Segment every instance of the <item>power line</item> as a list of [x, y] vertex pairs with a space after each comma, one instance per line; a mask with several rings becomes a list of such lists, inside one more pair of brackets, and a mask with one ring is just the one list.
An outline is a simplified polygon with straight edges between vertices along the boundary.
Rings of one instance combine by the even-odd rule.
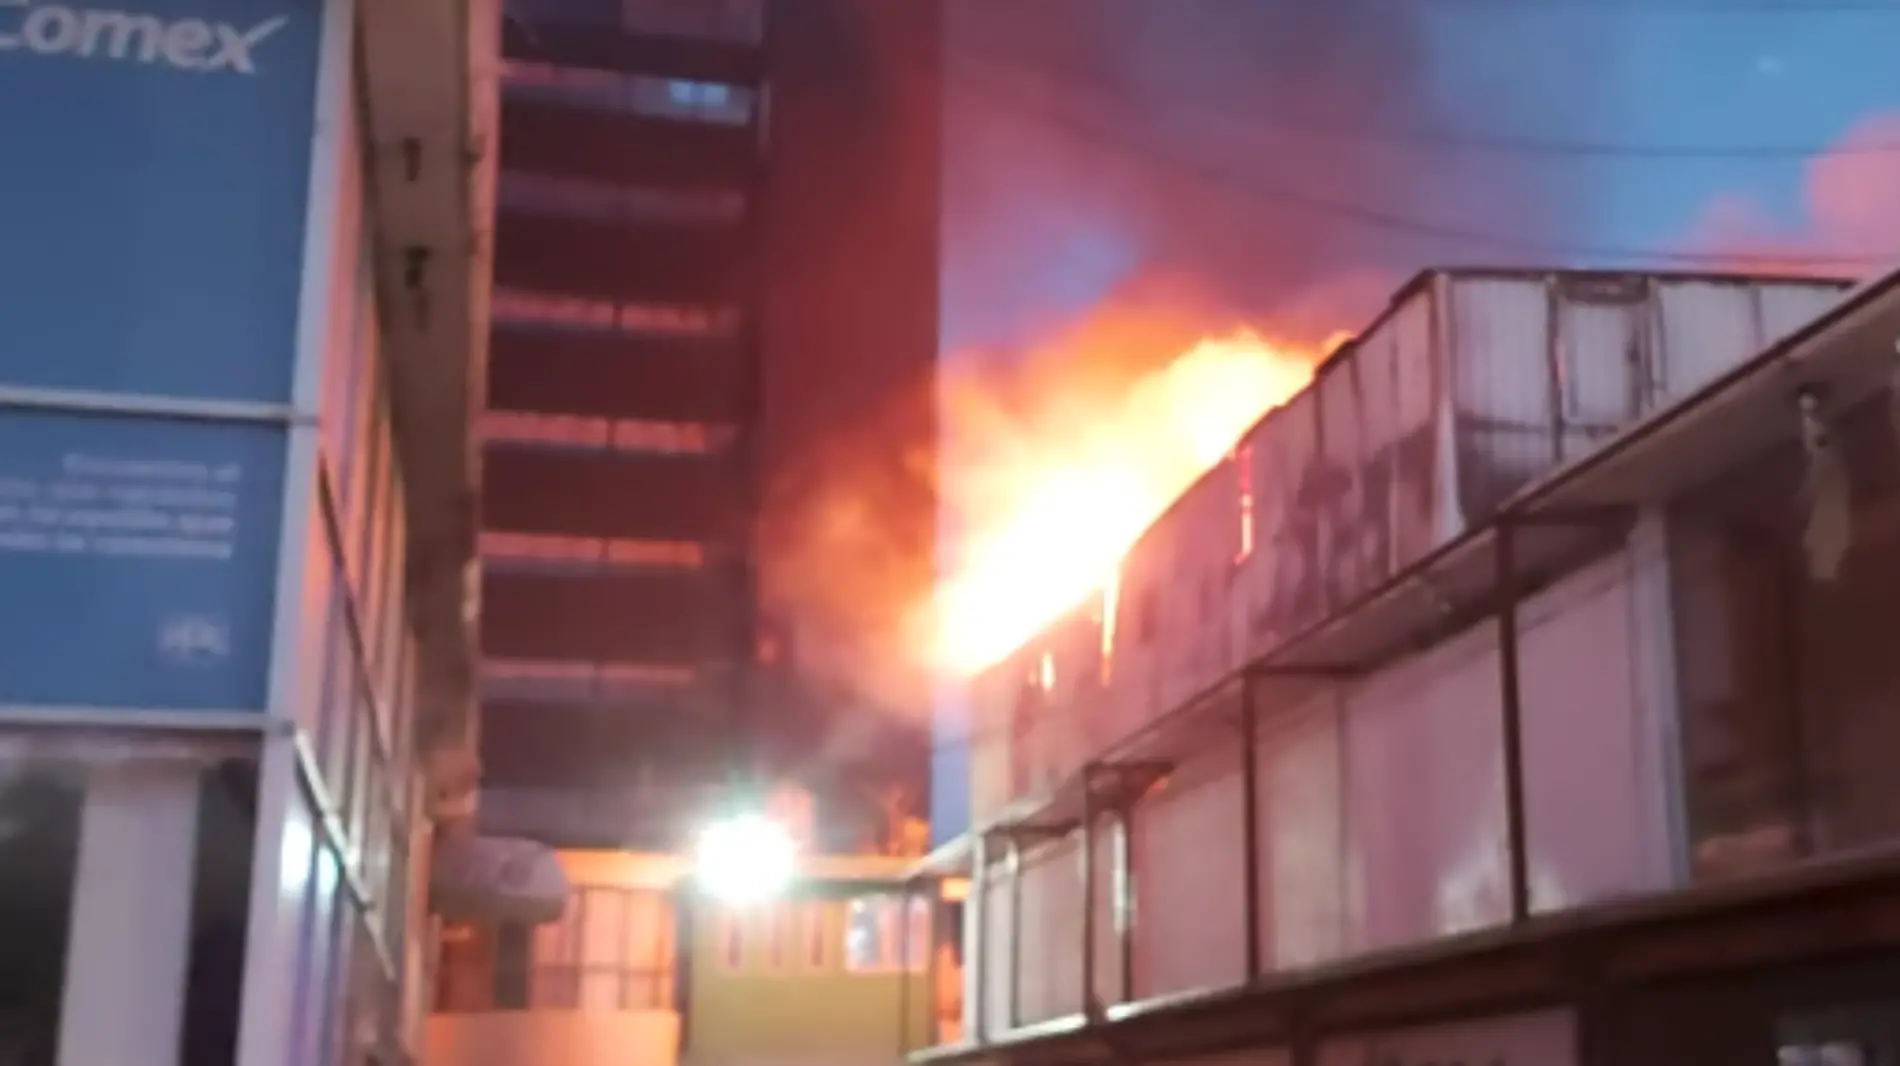
[[[1540, 240], [1417, 217], [1383, 207], [1339, 199], [1232, 171], [1206, 161], [1169, 154], [1131, 140], [1120, 130], [1053, 108], [1039, 107], [1018, 97], [1009, 101], [1016, 110], [1035, 114], [1039, 120], [1097, 148], [1167, 168], [1208, 187], [1245, 200], [1325, 214], [1390, 233], [1464, 243], [1551, 256], [1592, 258], [1661, 265], [1704, 266], [1728, 257], [1713, 253], [1690, 253], [1581, 242]], [[1894, 255], [1839, 255], [1751, 254], [1747, 257], [1758, 263], [1783, 267], [1864, 267], [1892, 261]]]
[[[1840, 147], [1823, 144], [1745, 145], [1686, 145], [1609, 140], [1559, 139], [1500, 133], [1466, 132], [1426, 128], [1350, 128], [1302, 122], [1283, 111], [1269, 114], [1248, 113], [1243, 120], [1249, 131], [1315, 137], [1339, 141], [1359, 141], [1435, 151], [1508, 154], [1566, 158], [1598, 158], [1676, 160], [1795, 160], [1900, 155], [1900, 142]], [[1088, 79], [1058, 76], [1045, 70], [1028, 70], [1028, 62], [1002, 61], [985, 57], [963, 59], [1005, 78], [1025, 80], [1032, 74], [1047, 83], [1064, 82], [1080, 91], [1107, 99], [1119, 109], [1133, 103], [1098, 79], [1091, 85], [1082, 84]], [[1223, 110], [1227, 105], [1204, 100], [1185, 101], [1200, 114], [1240, 123], [1243, 116]], [[1487, 2], [1491, 0], [1429, 0], [1433, 2]]]

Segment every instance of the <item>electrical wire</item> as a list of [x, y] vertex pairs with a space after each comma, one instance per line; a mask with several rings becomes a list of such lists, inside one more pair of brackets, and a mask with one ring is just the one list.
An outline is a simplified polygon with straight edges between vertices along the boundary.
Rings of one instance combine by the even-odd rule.
[[[1225, 102], [1194, 99], [1180, 101], [1198, 117], [1223, 119], [1257, 133], [1373, 143], [1431, 151], [1538, 156], [1560, 158], [1598, 158], [1675, 161], [1696, 160], [1793, 160], [1900, 155], [1900, 143], [1839, 146], [1816, 144], [1693, 145], [1609, 140], [1547, 138], [1520, 134], [1456, 131], [1447, 129], [1350, 127], [1303, 122], [1288, 112], [1250, 113], [1243, 116], [1228, 110]], [[1099, 77], [1063, 77], [1038, 66], [1028, 57], [1000, 61], [993, 54], [959, 57], [957, 63], [981, 69], [988, 77], [1027, 83], [1033, 77], [1045, 87], [1067, 88], [1096, 97], [1120, 111], [1133, 104]], [[1455, 2], [1483, 2], [1487, 0], [1451, 0]]]
[[[1210, 189], [1249, 202], [1322, 214], [1388, 233], [1542, 255], [1686, 267], [1705, 266], [1733, 257], [1714, 253], [1695, 253], [1604, 244], [1536, 239], [1414, 216], [1385, 207], [1335, 198], [1230, 169], [1212, 162], [1165, 152], [1128, 137], [1122, 128], [1091, 120], [1073, 112], [1015, 97], [1009, 100], [1015, 115], [1027, 115], [1091, 147], [1175, 172]], [[1785, 268], [1815, 267], [1862, 268], [1892, 261], [1900, 253], [1825, 255], [1763, 253], [1746, 256], [1753, 262]]]

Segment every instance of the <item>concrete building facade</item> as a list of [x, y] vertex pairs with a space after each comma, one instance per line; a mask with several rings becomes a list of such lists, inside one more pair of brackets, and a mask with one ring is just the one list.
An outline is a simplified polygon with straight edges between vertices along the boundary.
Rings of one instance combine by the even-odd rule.
[[33, 1063], [393, 1063], [413, 1060], [426, 1002], [432, 832], [466, 808], [473, 739], [471, 655], [474, 462], [466, 444], [482, 378], [492, 106], [497, 21], [483, 3], [151, 0], [92, 6], [26, 0], [0, 10], [0, 134], [10, 160], [0, 184], [0, 589], [0, 920], [9, 973], [0, 983], [0, 1058]]

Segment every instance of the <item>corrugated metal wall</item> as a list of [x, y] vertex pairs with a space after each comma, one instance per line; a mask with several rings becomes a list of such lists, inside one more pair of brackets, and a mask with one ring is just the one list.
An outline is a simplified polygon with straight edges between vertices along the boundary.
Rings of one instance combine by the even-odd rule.
[[[1351, 605], [1563, 463], [1577, 460], [1638, 419], [1688, 395], [1826, 308], [1844, 289], [1836, 283], [1668, 275], [1457, 271], [1428, 275], [1408, 286], [1378, 322], [1322, 366], [1313, 385], [1264, 419], [1241, 443], [1246, 461], [1226, 461], [1194, 485], [1131, 550], [1119, 575], [1107, 670], [1101, 660], [1100, 608], [1090, 603], [993, 671], [1027, 678], [1045, 651], [1054, 656], [1063, 691], [1047, 693], [1035, 714], [1042, 724], [1034, 772], [1016, 779], [1048, 783], [1074, 771], [1086, 758], [1212, 685], [1243, 660], [1261, 655]], [[1017, 699], [1009, 684], [979, 683], [980, 717], [1006, 718], [999, 702]], [[1240, 560], [1240, 471], [1249, 473], [1254, 545]], [[1006, 728], [980, 735], [973, 762], [1005, 760]], [[975, 804], [977, 818], [1001, 808], [1001, 796]], [[985, 786], [996, 772], [979, 768]]]
[[[1259, 764], [1262, 957], [1271, 968], [1292, 968], [1502, 923], [1508, 915], [1509, 890], [1496, 629], [1483, 624], [1371, 677], [1286, 707], [1265, 697]], [[1540, 912], [1641, 893], [1670, 883], [1669, 812], [1654, 782], [1662, 729], [1645, 671], [1655, 668], [1633, 642], [1654, 636], [1653, 627], [1631, 625], [1643, 583], [1668, 580], [1653, 561], [1618, 553], [1525, 602], [1520, 615], [1527, 808], [1533, 907]], [[1135, 993], [1139, 998], [1236, 983], [1244, 974], [1244, 879], [1238, 751], [1213, 747], [1188, 763], [1137, 808], [1134, 867]], [[1080, 871], [1071, 845], [1047, 850], [1024, 879], [1024, 1020], [1073, 1012], [1079, 1004]], [[1106, 916], [1098, 928], [1098, 991], [1112, 1003], [1120, 991]], [[1113, 865], [1098, 855], [1097, 915], [1112, 894]], [[990, 981], [1004, 981], [1008, 956], [995, 955]], [[1000, 904], [989, 920], [1007, 921]]]

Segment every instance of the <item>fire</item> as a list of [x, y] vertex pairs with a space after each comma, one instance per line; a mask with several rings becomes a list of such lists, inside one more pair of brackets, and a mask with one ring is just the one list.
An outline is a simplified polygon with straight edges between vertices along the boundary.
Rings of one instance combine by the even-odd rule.
[[938, 659], [945, 668], [965, 674], [993, 664], [1113, 577], [1122, 558], [1147, 526], [1204, 472], [1221, 460], [1253, 422], [1306, 385], [1323, 350], [1282, 344], [1245, 329], [1202, 339], [1161, 369], [1108, 389], [1066, 381], [1024, 419], [953, 399], [951, 417], [985, 441], [979, 454], [950, 468], [947, 487], [964, 517], [959, 565], [938, 592]]

